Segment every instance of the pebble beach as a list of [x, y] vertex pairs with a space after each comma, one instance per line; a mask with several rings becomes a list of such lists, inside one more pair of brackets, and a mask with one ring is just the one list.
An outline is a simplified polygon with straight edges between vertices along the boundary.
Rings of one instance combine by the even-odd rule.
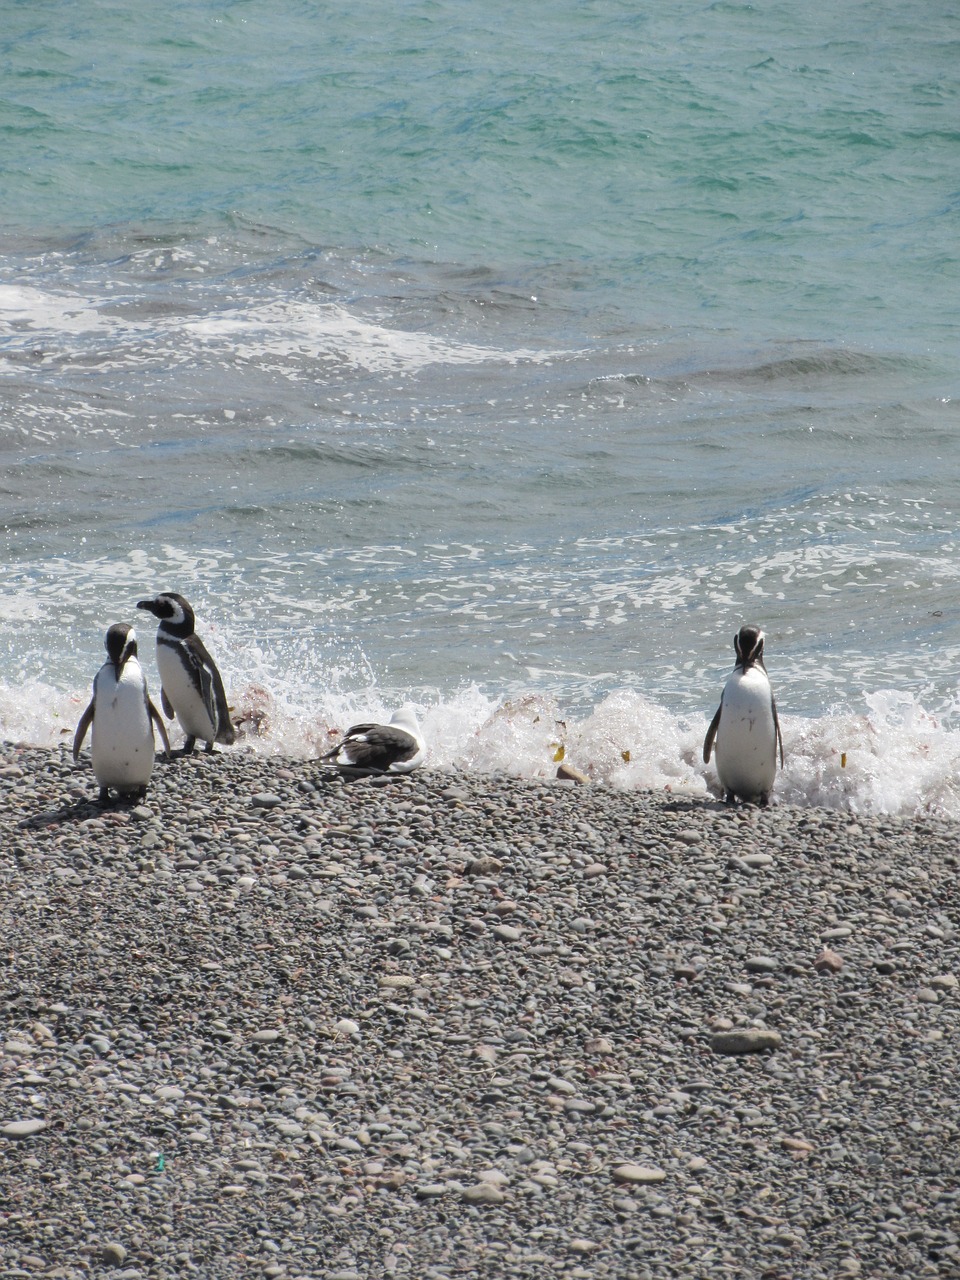
[[411, 777], [342, 779], [314, 761], [267, 759], [241, 750], [158, 762], [145, 803], [98, 809], [88, 758], [8, 744], [0, 746], [3, 1003], [0, 1121], [0, 1276], [353, 1280], [563, 1276], [585, 1280], [714, 1277], [811, 1278], [960, 1276], [960, 827], [938, 818], [868, 818], [808, 807], [730, 808], [700, 796], [424, 769]]

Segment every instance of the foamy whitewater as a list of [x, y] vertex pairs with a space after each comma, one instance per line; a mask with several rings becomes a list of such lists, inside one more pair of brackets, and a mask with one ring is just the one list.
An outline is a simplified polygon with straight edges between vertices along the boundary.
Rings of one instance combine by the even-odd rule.
[[6, 176], [0, 195], [0, 448], [5, 555], [0, 570], [0, 735], [42, 746], [71, 741], [112, 621], [136, 624], [145, 674], [158, 698], [153, 625], [134, 604], [162, 589], [186, 594], [223, 673], [244, 749], [312, 756], [355, 720], [386, 717], [406, 699], [418, 706], [433, 766], [551, 777], [562, 760], [613, 786], [703, 791], [716, 783], [700, 752], [744, 621], [761, 624], [787, 751], [776, 799], [872, 813], [960, 812], [957, 365], [960, 330], [955, 66], [960, 20], [948, 7], [869, 2], [761, 10], [737, 4], [554, 6], [526, 14], [506, 6], [380, 5], [317, 16], [283, 0], [268, 14], [186, 5], [176, 18], [121, 3], [95, 12], [63, 3], [8, 14], [11, 66], [0, 101]]

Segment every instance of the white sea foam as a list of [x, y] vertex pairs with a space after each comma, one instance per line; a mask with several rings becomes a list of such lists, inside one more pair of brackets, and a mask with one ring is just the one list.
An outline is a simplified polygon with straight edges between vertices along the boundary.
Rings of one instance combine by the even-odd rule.
[[297, 298], [253, 298], [243, 307], [212, 308], [199, 317], [189, 314], [141, 319], [115, 314], [116, 300], [106, 291], [101, 296], [67, 293], [31, 286], [0, 283], [0, 319], [8, 330], [7, 344], [10, 350], [48, 348], [45, 358], [95, 342], [102, 372], [106, 358], [102, 343], [109, 338], [111, 368], [134, 368], [161, 357], [167, 366], [195, 365], [206, 357], [256, 364], [260, 368], [297, 380], [314, 376], [308, 362], [351, 367], [369, 374], [416, 374], [431, 365], [539, 364], [553, 360], [564, 352], [494, 346], [453, 340], [432, 332], [394, 328], [382, 319], [358, 313], [339, 303]]
[[340, 304], [284, 299], [209, 314], [199, 319], [185, 319], [179, 326], [185, 335], [201, 345], [230, 349], [231, 357], [269, 367], [268, 360], [289, 357], [298, 362], [293, 366], [277, 366], [277, 371], [303, 378], [302, 359], [341, 362], [370, 373], [415, 373], [432, 364], [467, 365], [548, 361], [558, 354], [526, 349], [506, 349], [455, 341], [424, 331], [395, 329], [368, 317], [356, 315]]
[[[717, 791], [713, 766], [703, 766], [700, 749], [708, 720], [684, 720], [630, 689], [611, 693], [583, 718], [570, 717], [550, 696], [534, 693], [503, 699], [471, 686], [417, 705], [432, 767], [550, 779], [562, 760], [586, 773], [593, 781], [620, 788], [706, 794]], [[861, 814], [936, 814], [960, 819], [960, 728], [927, 712], [912, 695], [893, 690], [866, 695], [862, 711], [782, 719], [787, 767], [778, 775], [775, 796], [779, 803], [828, 807]], [[359, 691], [306, 695], [271, 677], [266, 662], [255, 679], [229, 680], [233, 714], [241, 729], [240, 747], [271, 756], [315, 758], [355, 721], [388, 719], [405, 694], [368, 685]], [[17, 687], [0, 683], [0, 737], [49, 748], [72, 740], [74, 729], [89, 695], [87, 690], [64, 692], [33, 678]], [[175, 747], [183, 736], [174, 728], [170, 737]], [[244, 660], [249, 671], [255, 667], [249, 652]]]

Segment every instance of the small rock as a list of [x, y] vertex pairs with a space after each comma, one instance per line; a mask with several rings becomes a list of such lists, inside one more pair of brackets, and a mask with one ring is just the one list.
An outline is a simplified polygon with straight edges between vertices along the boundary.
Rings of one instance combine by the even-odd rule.
[[519, 928], [511, 925], [502, 924], [495, 927], [492, 931], [495, 937], [503, 941], [517, 941], [521, 936], [521, 932]]
[[716, 1053], [728, 1056], [736, 1056], [751, 1053], [758, 1053], [779, 1048], [782, 1042], [780, 1034], [773, 1030], [757, 1028], [738, 1028], [731, 1030], [714, 1032], [710, 1039], [710, 1047]]
[[585, 1043], [584, 1047], [587, 1052], [600, 1055], [607, 1055], [615, 1053], [615, 1046], [607, 1037], [599, 1036], [588, 1039]]
[[751, 853], [742, 855], [741, 861], [748, 867], [752, 869], [759, 869], [773, 865], [776, 859], [771, 855], [766, 853]]
[[566, 763], [561, 763], [557, 769], [556, 778], [563, 780], [572, 781], [579, 784], [586, 784], [590, 782], [589, 776], [575, 767]]
[[360, 1030], [360, 1025], [352, 1019], [342, 1018], [336, 1022], [335, 1029], [338, 1035], [347, 1036], [351, 1036], [359, 1034]]
[[504, 864], [499, 858], [488, 855], [470, 859], [465, 868], [466, 874], [474, 876], [492, 874], [500, 871]]
[[744, 962], [744, 966], [748, 972], [755, 973], [771, 973], [776, 971], [779, 966], [777, 961], [771, 957], [763, 956], [752, 956], [746, 958]]
[[781, 1146], [785, 1149], [801, 1155], [808, 1154], [814, 1150], [815, 1145], [805, 1140], [788, 1136], [784, 1136], [781, 1140]]
[[954, 974], [950, 973], [932, 977], [929, 981], [929, 986], [934, 989], [941, 990], [955, 990], [960, 986], [960, 982]]
[[122, 1265], [127, 1255], [127, 1251], [124, 1245], [118, 1242], [108, 1242], [102, 1247], [101, 1254], [102, 1261], [107, 1265], [117, 1266]]
[[664, 1181], [667, 1173], [656, 1167], [628, 1163], [617, 1166], [613, 1171], [614, 1181], [621, 1184], [636, 1184], [641, 1185], [658, 1183]]
[[588, 1254], [595, 1251], [600, 1247], [598, 1243], [584, 1238], [574, 1238], [569, 1243], [569, 1249], [573, 1252], [579, 1254]]
[[837, 926], [821, 932], [821, 940], [824, 942], [839, 940], [849, 937], [853, 934], [853, 928], [850, 926]]
[[482, 1205], [495, 1205], [502, 1204], [506, 1198], [504, 1192], [490, 1182], [484, 1181], [465, 1188], [462, 1193], [462, 1198], [466, 1203]]
[[0, 1135], [14, 1139], [24, 1139], [40, 1133], [48, 1127], [48, 1122], [38, 1118], [33, 1118], [9, 1122], [0, 1127]]
[[844, 960], [839, 954], [829, 948], [825, 947], [813, 961], [813, 966], [818, 973], [825, 972], [838, 973], [843, 968]]
[[586, 1099], [573, 1097], [566, 1100], [563, 1105], [564, 1111], [568, 1113], [581, 1114], [587, 1115], [592, 1114], [598, 1109], [595, 1104]]
[[258, 1044], [271, 1044], [275, 1042], [280, 1038], [282, 1033], [276, 1029], [261, 1029], [253, 1034], [251, 1038], [252, 1042]]
[[442, 1183], [418, 1184], [415, 1189], [415, 1195], [420, 1199], [433, 1199], [441, 1197], [447, 1194], [448, 1188], [446, 1184]]
[[251, 799], [251, 806], [255, 808], [260, 808], [267, 809], [274, 808], [282, 804], [282, 798], [273, 793], [266, 792], [262, 792], [254, 795]]

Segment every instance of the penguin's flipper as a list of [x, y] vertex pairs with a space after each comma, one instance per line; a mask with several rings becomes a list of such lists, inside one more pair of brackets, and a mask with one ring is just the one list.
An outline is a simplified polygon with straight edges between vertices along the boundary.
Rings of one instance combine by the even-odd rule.
[[171, 755], [171, 749], [166, 729], [163, 721], [157, 709], [149, 697], [147, 699], [147, 706], [149, 715], [158, 732], [163, 745], [166, 758], [169, 759]]
[[704, 763], [709, 763], [713, 751], [720, 722], [722, 707], [722, 701], [716, 712], [706, 734], [703, 747], [703, 759]]
[[780, 766], [782, 771], [784, 765], [784, 754], [782, 734], [775, 700], [771, 695], [771, 704], [776, 736], [776, 740], [779, 747]]
[[223, 745], [232, 745], [237, 737], [234, 727], [230, 719], [229, 708], [221, 676], [217, 668], [213, 667], [211, 674], [212, 690], [216, 711], [216, 722], [217, 726], [216, 741]]
[[229, 714], [229, 709], [221, 675], [213, 659], [199, 637], [195, 635], [190, 638], [190, 646], [191, 655], [199, 664], [200, 691], [211, 720], [216, 727], [215, 741], [225, 745], [231, 745], [235, 740], [236, 736]]
[[168, 719], [173, 720], [175, 715], [174, 709], [168, 697], [165, 689], [161, 685], [161, 706]]
[[93, 698], [83, 713], [77, 727], [73, 744], [73, 757], [74, 761], [78, 760], [80, 750], [86, 734], [94, 719], [95, 703], [95, 698]]
[[194, 674], [199, 684], [199, 689], [205, 709], [216, 731], [217, 723], [217, 716], [216, 693], [213, 676], [208, 666], [198, 664], [195, 668]]

